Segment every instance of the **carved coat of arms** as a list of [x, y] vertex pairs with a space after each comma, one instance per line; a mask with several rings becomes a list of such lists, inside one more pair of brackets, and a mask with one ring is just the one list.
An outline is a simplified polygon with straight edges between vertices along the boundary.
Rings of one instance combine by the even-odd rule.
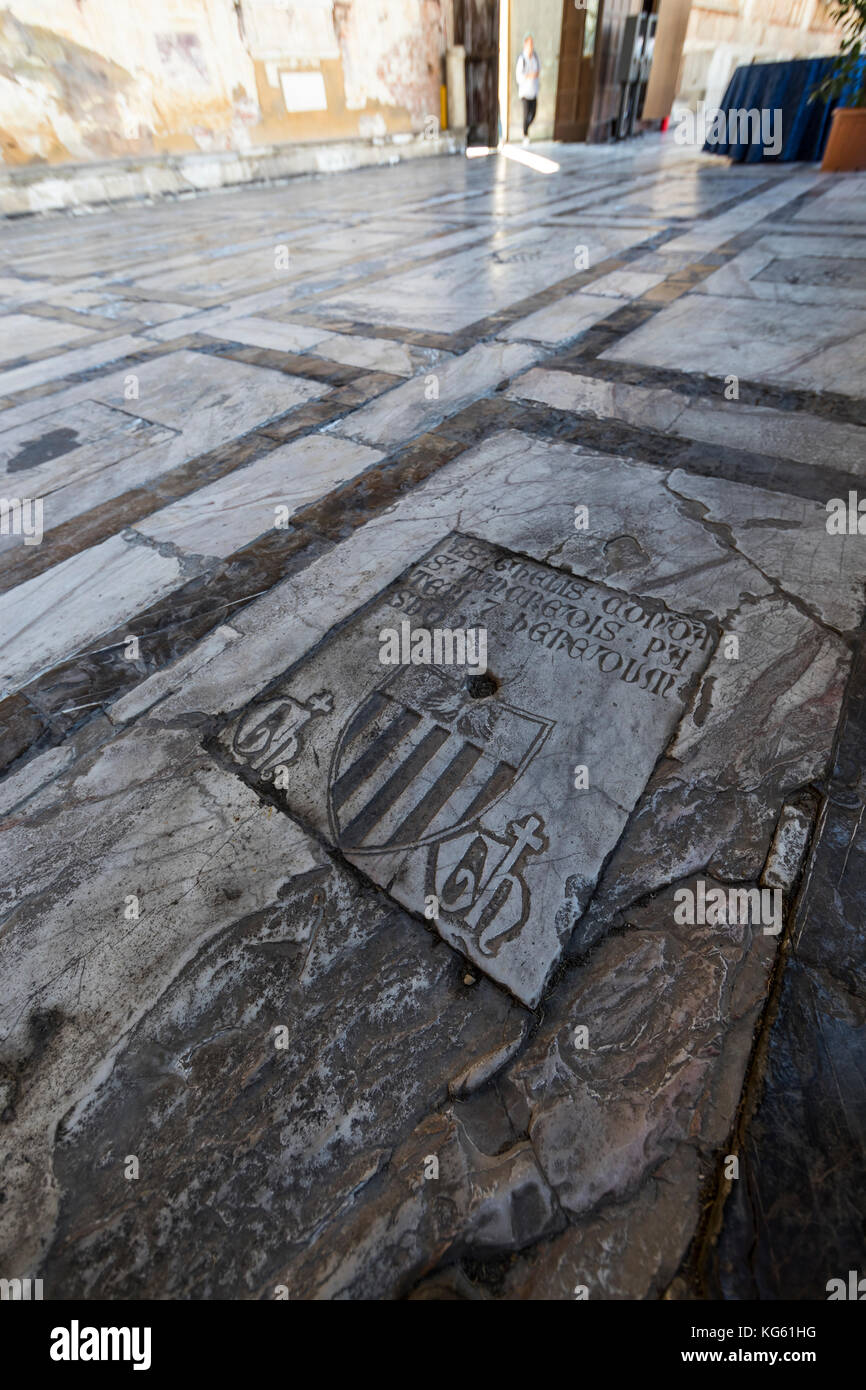
[[359, 703], [338, 740], [332, 761], [328, 797], [328, 811], [333, 841], [352, 856], [379, 854], [435, 843], [476, 822], [500, 800], [518, 780], [549, 734], [553, 723], [497, 699], [474, 699], [459, 674], [430, 667], [403, 668]]

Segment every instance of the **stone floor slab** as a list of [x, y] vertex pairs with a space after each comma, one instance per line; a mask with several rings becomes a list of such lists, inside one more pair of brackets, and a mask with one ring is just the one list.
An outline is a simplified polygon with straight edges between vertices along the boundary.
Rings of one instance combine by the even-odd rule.
[[[570, 926], [566, 877], [577, 883], [577, 912], [585, 906], [603, 860], [615, 843], [712, 650], [715, 635], [705, 624], [600, 586], [580, 582], [481, 542], [455, 535], [442, 543], [339, 635], [230, 725], [223, 742], [254, 783], [279, 785], [285, 809], [322, 834], [379, 885], [421, 917], [432, 895], [437, 904], [433, 919], [443, 937], [530, 1007], [537, 1004]], [[414, 661], [411, 632], [429, 635], [437, 629], [468, 633], [458, 665]], [[591, 763], [578, 821], [568, 789], [583, 758]], [[382, 665], [383, 633], [394, 634], [396, 670]], [[557, 690], [570, 690], [574, 712], [555, 718]], [[482, 628], [486, 660], [466, 655]]]
[[705, 296], [688, 295], [629, 336], [626, 341], [602, 354], [606, 358], [722, 377], [733, 376], [859, 396], [866, 364], [866, 309], [835, 307], [830, 313], [824, 305], [775, 303], [771, 320], [765, 305], [759, 301], [723, 299], [709, 314]]

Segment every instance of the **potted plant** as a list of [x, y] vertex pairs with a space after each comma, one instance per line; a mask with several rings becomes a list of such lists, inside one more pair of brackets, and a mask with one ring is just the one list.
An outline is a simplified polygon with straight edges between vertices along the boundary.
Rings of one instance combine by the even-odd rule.
[[834, 0], [829, 7], [829, 16], [840, 28], [842, 37], [838, 61], [832, 73], [816, 88], [813, 97], [827, 101], [837, 99], [842, 103], [833, 111], [831, 128], [821, 166], [822, 171], [853, 171], [866, 169], [866, 62], [863, 55], [866, 42], [866, 0]]

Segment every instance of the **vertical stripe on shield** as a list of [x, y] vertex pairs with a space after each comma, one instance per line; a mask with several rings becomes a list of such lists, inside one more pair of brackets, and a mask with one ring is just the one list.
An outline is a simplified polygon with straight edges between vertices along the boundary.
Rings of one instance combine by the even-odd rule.
[[[361, 705], [348, 725], [343, 743], [343, 769], [331, 784], [331, 804], [338, 843], [346, 850], [394, 851], [434, 839], [476, 819], [512, 785], [519, 774], [519, 761], [492, 756], [482, 743], [442, 724], [434, 716], [376, 692]], [[521, 755], [534, 728], [529, 721], [507, 710], [515, 728], [507, 730], [509, 741]]]
[[387, 848], [398, 844], [411, 844], [420, 838], [460, 785], [482, 754], [482, 750], [467, 743], [458, 750], [448, 765], [385, 844]]
[[[335, 809], [339, 809], [355, 790], [370, 777], [379, 765], [421, 722], [421, 716], [408, 709], [402, 709], [397, 715], [382, 731], [375, 740], [335, 782], [332, 791], [332, 799]], [[349, 731], [350, 736], [355, 736], [380, 712], [371, 699], [362, 709]]]
[[341, 846], [351, 848], [361, 844], [394, 803], [439, 749], [451, 736], [449, 730], [437, 725], [427, 732], [421, 740], [343, 831], [340, 837]]

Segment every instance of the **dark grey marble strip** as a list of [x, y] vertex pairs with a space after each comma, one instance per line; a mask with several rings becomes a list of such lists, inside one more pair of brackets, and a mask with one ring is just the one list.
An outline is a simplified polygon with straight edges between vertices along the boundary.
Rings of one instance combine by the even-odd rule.
[[850, 1270], [866, 1273], [866, 1225], [862, 1209], [866, 1182], [866, 795], [861, 760], [866, 742], [866, 651], [861, 644], [846, 694], [833, 771], [826, 789], [816, 840], [805, 873], [776, 1014], [769, 1032], [765, 1063], [750, 1081], [756, 1105], [744, 1136], [738, 1181], [731, 1185], [717, 1247], [704, 1252], [703, 1276], [710, 1296], [736, 1300], [827, 1300], [829, 1280], [841, 1279], [847, 1288]]

